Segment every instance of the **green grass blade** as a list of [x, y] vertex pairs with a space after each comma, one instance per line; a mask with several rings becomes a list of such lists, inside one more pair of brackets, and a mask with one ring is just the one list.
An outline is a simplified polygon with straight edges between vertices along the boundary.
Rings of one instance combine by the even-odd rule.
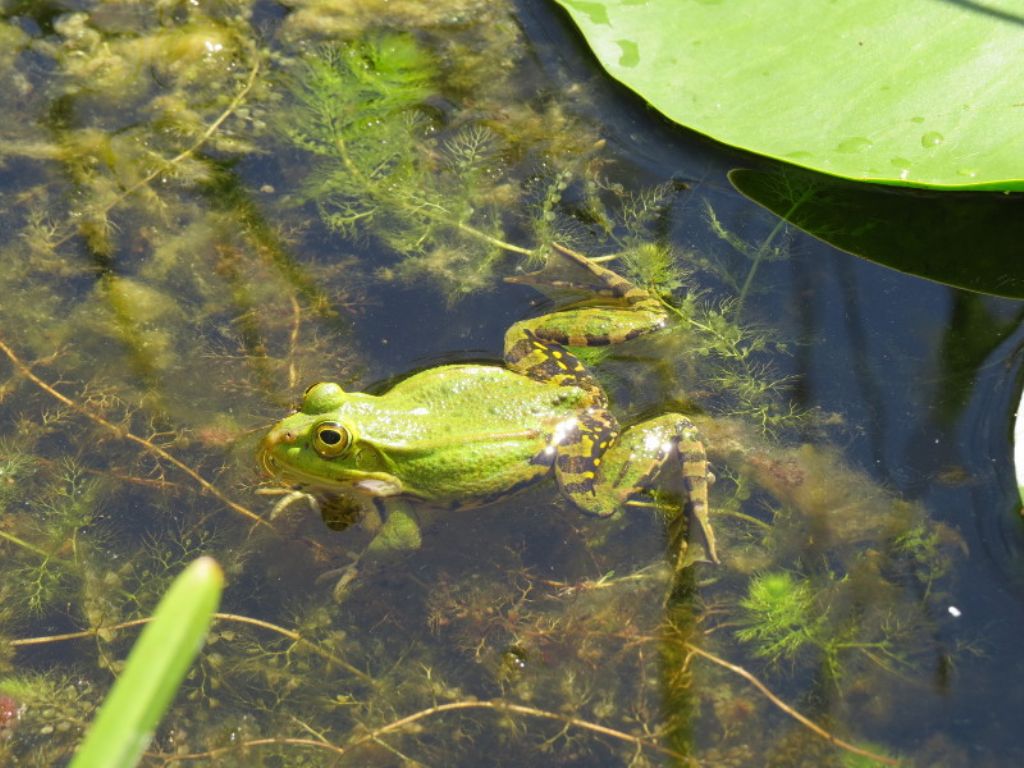
[[202, 646], [213, 615], [218, 606], [223, 584], [223, 573], [213, 558], [203, 557], [195, 561], [175, 579], [130, 653], [122, 675], [116, 682], [87, 733], [84, 741], [71, 763], [71, 768], [127, 768], [134, 765], [151, 740], [154, 730], [173, 698], [194, 658]]

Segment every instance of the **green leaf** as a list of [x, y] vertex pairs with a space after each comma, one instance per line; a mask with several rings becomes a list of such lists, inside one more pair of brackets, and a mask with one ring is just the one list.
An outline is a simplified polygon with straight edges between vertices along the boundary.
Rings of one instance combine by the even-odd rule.
[[223, 584], [223, 573], [213, 558], [203, 557], [195, 561], [174, 581], [132, 650], [122, 674], [116, 682], [87, 733], [84, 741], [71, 763], [71, 768], [95, 768], [126, 767], [134, 765], [151, 740], [155, 728], [174, 696], [194, 658], [202, 647], [212, 617], [218, 606]]
[[604, 68], [672, 120], [730, 145], [832, 175], [887, 184], [956, 189], [1024, 189], [1024, 94], [1019, 86], [1024, 63], [1024, 7], [1010, 0], [991, 0], [985, 3], [922, 0], [809, 3], [804, 0], [747, 0], [743, 2], [668, 0], [556, 0], [573, 18]]

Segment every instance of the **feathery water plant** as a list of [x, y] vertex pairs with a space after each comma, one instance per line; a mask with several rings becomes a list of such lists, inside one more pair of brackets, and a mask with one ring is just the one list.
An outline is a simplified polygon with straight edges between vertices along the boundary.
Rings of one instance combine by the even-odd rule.
[[757, 575], [749, 584], [747, 596], [739, 602], [744, 612], [744, 627], [735, 633], [739, 639], [753, 645], [755, 654], [773, 662], [790, 661], [809, 645], [819, 645], [825, 619], [817, 610], [811, 585], [806, 581], [797, 580], [790, 572], [782, 571]]

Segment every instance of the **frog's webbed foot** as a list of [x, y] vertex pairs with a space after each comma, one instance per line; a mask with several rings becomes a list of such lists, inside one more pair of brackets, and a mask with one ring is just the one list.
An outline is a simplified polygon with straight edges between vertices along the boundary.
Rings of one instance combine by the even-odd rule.
[[[688, 418], [678, 417], [683, 423], [678, 439], [674, 443], [675, 461], [681, 476], [687, 499], [685, 506], [686, 528], [685, 536], [689, 538], [691, 544], [697, 539], [699, 547], [679, 546], [676, 567], [678, 571], [695, 562], [702, 560], [716, 564], [720, 562], [717, 553], [715, 535], [709, 519], [710, 511], [708, 497], [709, 488], [715, 481], [715, 475], [710, 471], [705, 448], [696, 428]], [[686, 542], [682, 534], [679, 541]]]
[[504, 278], [506, 282], [533, 286], [542, 289], [592, 296], [600, 296], [624, 300], [629, 304], [650, 299], [650, 295], [623, 277], [594, 260], [559, 243], [552, 243], [553, 254], [538, 271]]
[[332, 589], [332, 598], [335, 603], [342, 603], [349, 594], [349, 587], [357, 578], [360, 574], [359, 561], [358, 559], [351, 563], [342, 567], [330, 570], [323, 573], [315, 580], [318, 584], [336, 579], [334, 587]]

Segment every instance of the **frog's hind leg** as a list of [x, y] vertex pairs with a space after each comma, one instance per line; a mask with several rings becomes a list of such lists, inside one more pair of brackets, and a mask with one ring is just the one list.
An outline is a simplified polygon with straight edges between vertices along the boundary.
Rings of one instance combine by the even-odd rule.
[[579, 359], [559, 343], [542, 340], [532, 328], [533, 321], [528, 320], [514, 324], [506, 334], [504, 359], [509, 368], [534, 380], [553, 383], [558, 386], [576, 386], [588, 393], [590, 403], [603, 408], [606, 404], [606, 399], [602, 388], [596, 379], [586, 368]]
[[525, 276], [515, 282], [529, 282], [588, 290], [592, 294], [609, 300], [605, 303], [573, 307], [515, 323], [507, 331], [504, 342], [504, 358], [511, 369], [537, 380], [552, 382], [559, 385], [575, 385], [591, 393], [593, 403], [603, 407], [605, 400], [599, 385], [578, 359], [565, 348], [574, 346], [587, 347], [621, 343], [666, 326], [666, 313], [658, 299], [614, 272], [569, 249], [556, 245], [556, 251], [591, 277], [590, 284], [560, 280], [548, 275], [546, 270]]
[[[648, 506], [663, 507], [665, 497], [681, 505], [685, 515], [677, 516], [681, 526], [678, 551], [677, 570], [700, 559], [718, 563], [714, 533], [709, 520], [708, 487], [712, 480], [704, 447], [692, 422], [681, 414], [666, 414], [626, 430], [603, 453], [590, 461], [595, 475], [581, 488], [577, 476], [564, 472], [556, 461], [556, 474], [563, 489], [584, 512], [606, 516], [626, 506]], [[684, 546], [683, 532], [697, 547], [690, 549]]]

